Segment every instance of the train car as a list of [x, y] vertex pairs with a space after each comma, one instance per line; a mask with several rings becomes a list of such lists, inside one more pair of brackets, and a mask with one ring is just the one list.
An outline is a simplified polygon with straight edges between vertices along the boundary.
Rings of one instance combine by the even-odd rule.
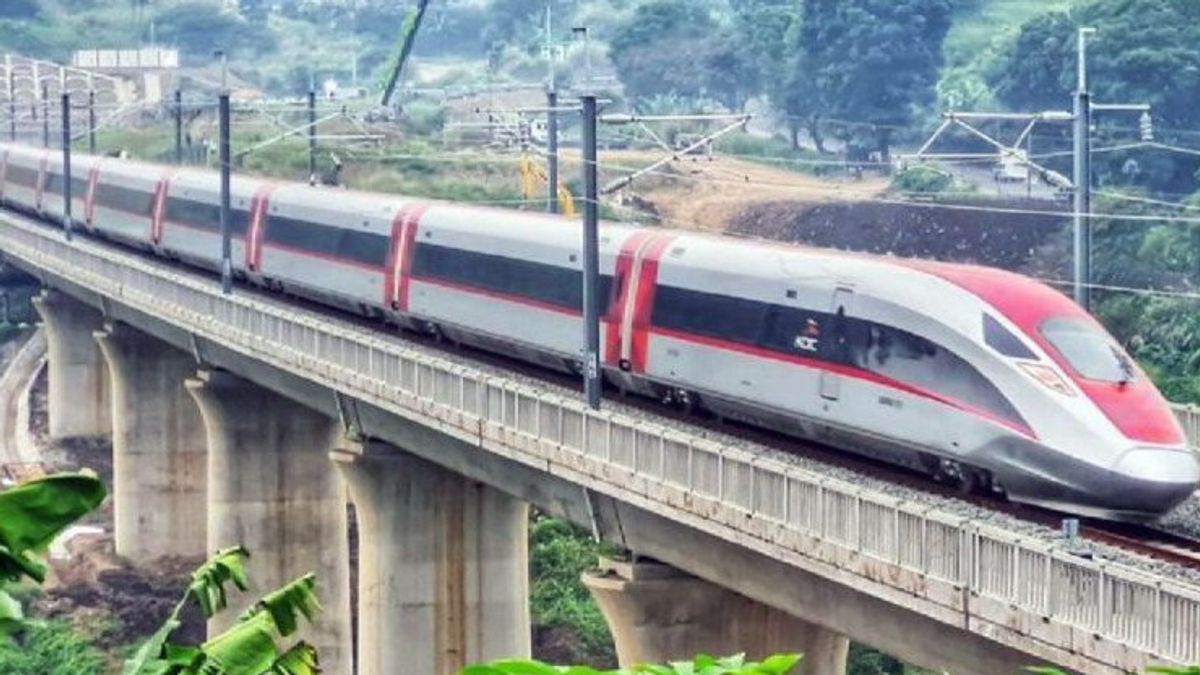
[[[826, 442], [977, 489], [1002, 493], [1015, 500], [1110, 518], [1142, 520], [1163, 514], [1197, 489], [1200, 467], [1170, 409], [1148, 378], [1094, 319], [1059, 292], [1026, 277], [988, 268], [871, 256], [605, 223], [600, 233], [603, 359], [606, 380], [625, 391]], [[233, 179], [234, 270], [246, 281], [555, 369], [578, 372], [582, 358], [580, 226], [571, 219], [285, 184], [238, 176]], [[170, 169], [128, 161], [81, 159], [88, 168], [82, 207], [90, 231], [207, 269], [217, 269], [220, 257], [218, 180], [212, 172]], [[56, 165], [46, 153], [1, 145], [0, 190], [7, 205], [55, 219], [42, 182]], [[121, 195], [129, 208], [115, 208], [113, 195]]]

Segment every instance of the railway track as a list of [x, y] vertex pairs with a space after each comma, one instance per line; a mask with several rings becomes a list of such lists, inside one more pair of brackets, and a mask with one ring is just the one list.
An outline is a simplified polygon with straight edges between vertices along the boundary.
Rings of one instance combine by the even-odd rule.
[[1182, 536], [1147, 525], [1102, 522], [1081, 525], [1080, 535], [1090, 540], [1098, 541], [1136, 552], [1148, 557], [1195, 569], [1200, 569], [1200, 540]]

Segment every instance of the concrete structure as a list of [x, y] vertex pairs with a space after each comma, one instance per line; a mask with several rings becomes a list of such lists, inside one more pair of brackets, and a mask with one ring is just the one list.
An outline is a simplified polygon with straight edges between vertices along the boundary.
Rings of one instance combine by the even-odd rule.
[[102, 315], [94, 308], [56, 291], [48, 290], [32, 300], [42, 319], [47, 333], [49, 433], [52, 438], [105, 435], [111, 431], [111, 409], [107, 368], [100, 350], [93, 338], [93, 332], [102, 326]]
[[1200, 452], [1200, 406], [1192, 405], [1174, 405], [1173, 408], [1183, 427], [1187, 436], [1191, 446]]
[[[323, 610], [313, 625], [304, 628], [301, 635], [319, 649], [322, 668], [329, 673], [351, 673], [352, 663], [346, 496], [326, 455], [340, 440], [341, 428], [334, 420], [229, 373], [205, 370], [186, 383], [203, 416], [208, 439], [207, 549], [213, 551], [241, 544], [252, 553], [245, 567], [251, 582], [250, 597], [257, 597], [313, 571], [317, 577], [317, 595]], [[210, 633], [225, 631], [236, 621], [237, 613], [225, 613], [210, 622]]]
[[393, 451], [378, 443], [333, 455], [350, 488], [359, 523], [359, 675], [456, 675], [467, 665], [496, 658], [529, 656], [531, 635], [528, 605], [527, 504], [406, 452]]
[[620, 665], [627, 668], [639, 663], [663, 663], [690, 659], [697, 654], [729, 655], [743, 653], [755, 661], [779, 653], [802, 653], [803, 659], [797, 675], [844, 675], [849, 643], [844, 636], [735, 593], [725, 588], [659, 563], [640, 561], [630, 563], [604, 560], [600, 571], [585, 573], [584, 582], [597, 601], [612, 631]]
[[375, 327], [307, 309], [282, 297], [240, 292], [224, 296], [214, 279], [82, 237], [67, 242], [61, 234], [13, 215], [1, 214], [0, 245], [8, 262], [39, 274], [48, 284], [139, 330], [194, 354], [209, 369], [223, 369], [335, 420], [365, 438], [379, 439], [466, 478], [590, 528], [598, 536], [767, 606], [868, 644], [921, 667], [981, 675], [1009, 675], [1030, 664], [1049, 663], [1095, 675], [1143, 670], [1149, 663], [1200, 663], [1200, 591], [1168, 576], [1086, 558], [984, 523], [966, 520], [934, 505], [909, 503], [810, 471], [784, 453], [746, 444], [728, 445], [616, 409], [590, 411], [575, 395], [410, 344]]
[[94, 334], [108, 365], [112, 386], [114, 537], [117, 554], [140, 561], [172, 555], [203, 559], [206, 550], [204, 538], [206, 498], [206, 440], [200, 416], [184, 388], [184, 380], [196, 370], [194, 356], [122, 324], [110, 324]]

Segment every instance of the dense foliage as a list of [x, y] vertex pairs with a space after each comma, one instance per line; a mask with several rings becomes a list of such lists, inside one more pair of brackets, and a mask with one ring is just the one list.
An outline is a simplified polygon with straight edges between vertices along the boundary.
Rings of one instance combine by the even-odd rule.
[[638, 6], [626, 22], [622, 23], [610, 40], [609, 53], [628, 94], [637, 97], [669, 92], [697, 100], [711, 97], [733, 111], [741, 109], [748, 97], [758, 91], [760, 71], [748, 51], [742, 48], [737, 32], [720, 24], [706, 4], [683, 0], [651, 0]]
[[863, 131], [872, 135], [885, 159], [894, 127], [911, 125], [922, 107], [931, 105], [935, 97], [943, 43], [950, 26], [950, 0], [805, 0], [803, 22], [788, 84], [787, 113], [816, 120], [825, 115], [864, 123]]
[[[568, 522], [536, 514], [530, 529], [530, 562], [531, 610], [535, 631], [545, 634], [557, 632], [575, 639], [573, 644], [555, 645], [557, 651], [566, 650], [573, 653], [566, 655], [572, 662], [599, 665], [615, 663], [615, 653], [605, 620], [581, 580], [582, 573], [595, 565], [601, 548], [588, 534]], [[553, 640], [558, 636], [550, 635], [546, 639]]]
[[83, 638], [71, 630], [66, 623], [31, 624], [16, 640], [8, 641], [0, 640], [0, 673], [7, 675], [96, 675], [104, 670], [104, 657]]

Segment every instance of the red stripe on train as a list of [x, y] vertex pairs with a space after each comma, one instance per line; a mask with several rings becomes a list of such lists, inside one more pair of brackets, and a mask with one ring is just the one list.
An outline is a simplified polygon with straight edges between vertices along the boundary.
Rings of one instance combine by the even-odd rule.
[[409, 290], [413, 255], [415, 251], [415, 242], [420, 219], [429, 207], [422, 203], [412, 203], [399, 209], [393, 221], [389, 249], [386, 264], [386, 273], [384, 289], [384, 305], [407, 313], [409, 304]]
[[269, 207], [270, 197], [277, 185], [269, 183], [260, 187], [252, 197], [250, 209], [250, 220], [246, 237], [245, 254], [245, 265], [248, 271], [259, 272], [261, 266], [263, 241], [269, 221]]

